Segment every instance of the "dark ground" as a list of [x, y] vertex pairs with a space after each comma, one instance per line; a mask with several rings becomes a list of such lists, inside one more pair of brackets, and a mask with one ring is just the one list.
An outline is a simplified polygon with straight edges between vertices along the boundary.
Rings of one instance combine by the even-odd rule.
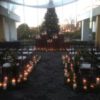
[[61, 54], [63, 53], [57, 52], [49, 52], [45, 53], [45, 52], [43, 53], [38, 53], [36, 54], [41, 54], [42, 58], [41, 60], [36, 67], [35, 71], [31, 73], [31, 77], [30, 75], [28, 82], [16, 89], [13, 89], [1, 92], [0, 95], [0, 100], [100, 100], [100, 93], [79, 93], [78, 91], [78, 93], [74, 91], [64, 84], [63, 67], [61, 59]]

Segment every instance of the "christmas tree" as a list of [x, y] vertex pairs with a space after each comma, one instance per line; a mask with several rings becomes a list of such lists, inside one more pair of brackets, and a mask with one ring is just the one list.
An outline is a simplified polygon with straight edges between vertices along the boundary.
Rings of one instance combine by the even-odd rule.
[[53, 5], [54, 5], [52, 0], [50, 0], [49, 4], [50, 6], [50, 8], [48, 8], [46, 14], [45, 15], [45, 19], [44, 23], [45, 25], [45, 29], [49, 37], [51, 37], [55, 34], [58, 34], [59, 32], [59, 28], [57, 15], [55, 11], [55, 9]]

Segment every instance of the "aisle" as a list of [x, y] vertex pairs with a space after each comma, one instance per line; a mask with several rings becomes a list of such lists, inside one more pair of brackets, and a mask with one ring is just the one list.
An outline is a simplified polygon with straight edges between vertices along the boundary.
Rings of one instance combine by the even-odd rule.
[[24, 85], [20, 88], [13, 90], [4, 92], [0, 94], [0, 99], [3, 100], [8, 100], [9, 97], [9, 100], [95, 100], [93, 99], [98, 100], [100, 99], [100, 95], [98, 94], [89, 93], [85, 94], [81, 93], [76, 93], [69, 88], [70, 87], [65, 86], [64, 82], [63, 71], [63, 67], [61, 59], [61, 54], [63, 53], [57, 52], [41, 52], [43, 53], [38, 53], [36, 54], [40, 54], [42, 58], [38, 65], [37, 66], [34, 72], [32, 72], [31, 76], [26, 84]]
[[66, 88], [64, 84], [63, 69], [63, 67], [61, 59], [61, 53], [55, 53], [57, 52], [52, 53], [51, 52], [47, 53], [41, 53], [42, 57], [42, 59], [40, 63], [39, 63], [37, 67], [36, 72], [32, 77], [31, 75], [31, 83], [35, 84], [33, 85], [35, 89], [34, 92], [34, 97], [37, 98], [39, 99], [37, 100], [66, 100], [65, 98], [68, 93], [66, 90]]

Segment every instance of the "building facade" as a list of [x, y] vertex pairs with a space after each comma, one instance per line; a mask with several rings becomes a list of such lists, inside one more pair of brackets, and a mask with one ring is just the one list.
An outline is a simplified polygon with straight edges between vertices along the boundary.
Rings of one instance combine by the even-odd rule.
[[14, 5], [12, 5], [6, 2], [0, 1], [0, 42], [3, 41], [16, 41], [17, 40], [17, 36], [16, 23], [17, 21], [21, 21], [20, 20], [19, 16], [15, 14], [13, 10], [14, 10]]
[[82, 6], [84, 7], [78, 12], [77, 18], [79, 22], [80, 20], [81, 24], [81, 40], [84, 41], [89, 41], [93, 40], [93, 33], [95, 33], [95, 40], [94, 38], [95, 44], [100, 46], [100, 0], [83, 0], [85, 1], [79, 0], [81, 3], [81, 4], [85, 3], [87, 5]]

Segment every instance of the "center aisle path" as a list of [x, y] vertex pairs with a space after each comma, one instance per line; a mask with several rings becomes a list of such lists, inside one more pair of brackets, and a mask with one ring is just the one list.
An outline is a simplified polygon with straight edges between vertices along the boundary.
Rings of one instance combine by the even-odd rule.
[[[69, 92], [70, 91], [66, 91], [66, 89], [64, 85], [63, 69], [63, 67], [61, 59], [61, 53], [57, 52], [59, 53], [56, 52], [52, 53], [54, 52], [49, 52], [47, 53], [41, 53], [42, 59], [40, 63], [38, 65], [36, 71], [36, 72], [32, 77], [34, 78], [31, 78], [31, 80], [34, 85], [33, 85], [35, 89], [34, 94], [34, 96], [41, 100], [66, 100], [66, 99], [71, 97], [68, 96]], [[72, 95], [74, 94], [72, 93], [71, 93]]]
[[32, 100], [100, 100], [100, 96], [99, 94], [87, 93], [76, 93], [73, 91], [68, 87], [64, 84], [63, 67], [63, 65], [61, 59], [61, 54], [63, 53], [57, 52], [44, 52], [40, 53], [38, 52], [37, 54], [41, 55], [41, 60], [36, 67], [35, 71], [32, 72], [30, 77], [27, 83], [20, 88], [18, 89], [14, 89], [10, 91], [7, 91], [1, 94], [0, 95], [0, 100]]

